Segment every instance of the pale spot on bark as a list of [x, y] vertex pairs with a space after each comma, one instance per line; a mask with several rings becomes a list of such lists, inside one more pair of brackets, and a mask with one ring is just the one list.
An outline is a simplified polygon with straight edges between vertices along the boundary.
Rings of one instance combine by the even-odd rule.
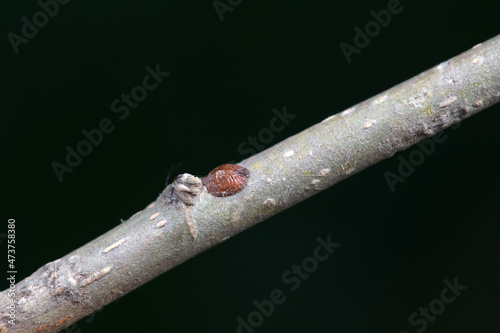
[[168, 220], [164, 219], [160, 221], [156, 224], [156, 228], [161, 228], [166, 225], [167, 221]]
[[275, 205], [276, 203], [276, 202], [273, 198], [269, 198], [264, 201], [264, 205], [267, 207], [271, 207]]
[[124, 243], [128, 240], [128, 237], [125, 237], [114, 243], [105, 248], [102, 252], [104, 254], [109, 252], [115, 249]]
[[333, 117], [334, 119], [336, 115], [333, 115], [323, 120], [322, 123], [325, 122], [327, 122], [333, 119]]
[[311, 181], [311, 185], [314, 186], [320, 183], [320, 180], [318, 179], [314, 179]]
[[80, 286], [86, 286], [100, 279], [106, 275], [112, 270], [113, 266], [108, 266], [102, 270], [94, 273], [93, 275], [88, 278], [84, 279], [81, 283]]
[[342, 117], [347, 115], [353, 111], [354, 111], [354, 108], [350, 108], [340, 113], [341, 118]]
[[318, 174], [319, 178], [320, 177], [327, 175], [329, 172], [330, 174], [331, 169], [327, 168], [320, 170], [320, 172]]
[[381, 96], [374, 101], [374, 104], [378, 104], [386, 100], [387, 99], [387, 95], [382, 95], [384, 96]]
[[376, 124], [376, 120], [370, 120], [366, 122], [365, 122], [363, 126], [364, 131], [366, 129], [368, 129], [372, 127]]
[[155, 219], [156, 218], [160, 215], [160, 212], [155, 212], [157, 213], [152, 214], [149, 218], [150, 221]]
[[457, 97], [453, 96], [451, 97], [450, 97], [440, 103], [439, 106], [441, 108], [447, 107], [453, 104], [457, 99]]
[[472, 59], [472, 63], [475, 64], [479, 64], [483, 63], [484, 59], [484, 57], [478, 56], [480, 57], [476, 57]]
[[72, 285], [76, 286], [77, 285], [77, 281], [71, 274], [68, 278], [68, 280]]

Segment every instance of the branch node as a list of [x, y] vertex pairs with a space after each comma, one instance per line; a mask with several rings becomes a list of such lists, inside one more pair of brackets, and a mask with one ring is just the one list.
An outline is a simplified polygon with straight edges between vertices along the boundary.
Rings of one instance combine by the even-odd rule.
[[161, 195], [164, 200], [167, 204], [181, 202], [189, 206], [194, 205], [198, 196], [198, 194], [202, 192], [203, 188], [203, 184], [200, 178], [187, 173], [185, 173], [176, 177], [173, 183], [164, 190]]

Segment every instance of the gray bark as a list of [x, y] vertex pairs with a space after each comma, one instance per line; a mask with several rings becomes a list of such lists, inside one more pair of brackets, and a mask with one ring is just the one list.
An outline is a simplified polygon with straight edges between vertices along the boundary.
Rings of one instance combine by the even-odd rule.
[[[500, 101], [500, 35], [415, 77], [329, 118], [240, 163], [250, 171], [248, 185], [236, 195], [225, 197], [216, 197], [208, 193], [197, 177], [186, 174], [180, 177], [147, 207], [110, 231], [62, 258], [47, 264], [16, 285], [16, 297], [10, 298], [6, 290], [0, 294], [0, 333], [25, 332], [57, 332], [203, 251], [358, 172]], [[8, 307], [12, 299], [16, 308], [16, 326], [11, 326]]]

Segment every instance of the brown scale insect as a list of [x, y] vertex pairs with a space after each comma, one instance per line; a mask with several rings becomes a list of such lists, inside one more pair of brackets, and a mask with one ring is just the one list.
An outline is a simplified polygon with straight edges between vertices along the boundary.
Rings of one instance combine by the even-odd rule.
[[214, 169], [206, 176], [202, 178], [202, 183], [206, 186], [209, 193], [218, 197], [224, 197], [231, 196], [241, 191], [246, 187], [250, 174], [249, 170], [242, 166], [233, 164], [224, 164]]

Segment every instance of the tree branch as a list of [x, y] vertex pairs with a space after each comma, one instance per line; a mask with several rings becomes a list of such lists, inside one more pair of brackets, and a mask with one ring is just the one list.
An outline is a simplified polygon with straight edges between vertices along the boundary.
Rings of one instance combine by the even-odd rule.
[[[15, 286], [16, 297], [10, 298], [7, 290], [0, 293], [0, 333], [23, 332], [57, 332], [131, 291], [157, 276], [205, 250], [358, 172], [500, 101], [500, 35], [482, 44], [376, 96], [331, 117], [240, 163], [249, 170], [248, 184], [242, 191], [232, 196], [220, 197], [209, 194], [199, 178], [186, 174], [179, 177], [150, 205], [110, 231], [62, 258], [45, 265]], [[15, 306], [16, 326], [10, 324], [9, 307], [11, 300]]]

